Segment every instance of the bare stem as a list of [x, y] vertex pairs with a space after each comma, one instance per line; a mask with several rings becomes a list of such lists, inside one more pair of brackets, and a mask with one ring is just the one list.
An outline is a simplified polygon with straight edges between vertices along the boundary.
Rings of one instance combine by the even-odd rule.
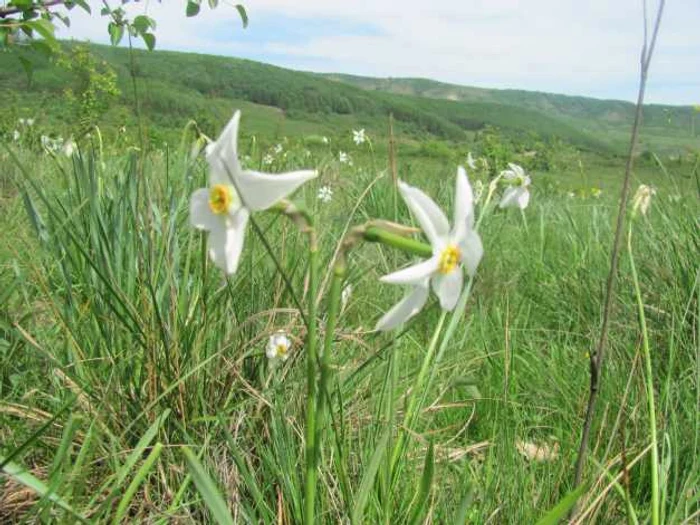
[[646, 7], [644, 20], [645, 36], [641, 57], [640, 82], [635, 114], [625, 172], [619, 203], [618, 213], [607, 282], [603, 316], [601, 330], [595, 353], [591, 354], [590, 363], [590, 380], [588, 400], [586, 412], [576, 464], [574, 486], [579, 486], [583, 476], [583, 471], [587, 456], [589, 439], [600, 383], [609, 328], [609, 321], [611, 316], [619, 256], [624, 228], [625, 217], [635, 150], [642, 118], [643, 104], [649, 67], [653, 53], [664, 7], [665, 0], [661, 0], [656, 17], [651, 43], [646, 42]]

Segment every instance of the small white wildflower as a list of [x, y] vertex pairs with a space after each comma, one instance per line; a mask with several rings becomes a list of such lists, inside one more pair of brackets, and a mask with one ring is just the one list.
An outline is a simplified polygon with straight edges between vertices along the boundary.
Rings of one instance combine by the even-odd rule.
[[266, 154], [263, 158], [262, 161], [264, 165], [271, 165], [274, 161], [274, 157], [270, 154]]
[[353, 135], [353, 141], [354, 141], [356, 145], [360, 145], [364, 143], [367, 139], [366, 135], [365, 134], [365, 130], [364, 128], [359, 130], [354, 130], [352, 131]]
[[70, 139], [64, 143], [62, 149], [63, 154], [68, 157], [72, 157], [73, 153], [74, 153], [76, 148], [76, 143], [72, 140], [74, 139]]
[[283, 151], [283, 147], [282, 144], [278, 143], [274, 148], [273, 151], [275, 155], [279, 155]]
[[473, 170], [475, 170], [477, 166], [476, 167], [476, 162], [473, 156], [471, 151], [469, 151], [467, 156], [466, 163], [469, 168]]
[[27, 120], [23, 118], [19, 118], [18, 121], [21, 126], [27, 125], [26, 124]]
[[499, 208], [516, 207], [524, 210], [528, 205], [530, 197], [529, 186], [531, 182], [530, 177], [525, 174], [523, 168], [518, 165], [513, 163], [508, 163], [509, 169], [502, 171], [501, 175], [508, 186], [505, 191], [499, 204]]
[[633, 217], [640, 213], [645, 216], [650, 206], [651, 200], [656, 191], [653, 187], [643, 184], [641, 184], [638, 188], [633, 198], [632, 211]]
[[333, 195], [332, 189], [328, 186], [322, 186], [318, 191], [317, 198], [320, 200], [325, 203], [329, 203], [332, 199], [332, 195]]
[[347, 306], [351, 297], [352, 293], [352, 286], [349, 284], [344, 287], [341, 293], [341, 309], [344, 310]]
[[329, 144], [329, 140], [327, 136], [323, 136], [322, 138], [322, 142], [325, 144]]
[[14, 130], [12, 135], [14, 141], [19, 141], [19, 140], [21, 136], [19, 131], [18, 130]]
[[285, 361], [289, 358], [290, 351], [292, 344], [290, 340], [283, 331], [279, 331], [271, 336], [266, 347], [266, 355], [269, 360], [278, 359]]
[[31, 118], [29, 118], [25, 120], [27, 126], [33, 126], [35, 119]]
[[346, 152], [340, 151], [338, 156], [340, 164], [345, 164], [349, 162], [349, 158]]

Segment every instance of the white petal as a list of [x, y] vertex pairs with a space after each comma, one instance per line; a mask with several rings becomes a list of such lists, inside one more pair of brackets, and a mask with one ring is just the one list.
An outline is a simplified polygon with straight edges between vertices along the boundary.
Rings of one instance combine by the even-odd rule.
[[422, 191], [403, 182], [399, 182], [399, 189], [407, 205], [415, 217], [433, 247], [441, 247], [449, 231], [449, 225], [446, 216], [433, 200]]
[[499, 204], [499, 208], [504, 208], [518, 206], [517, 201], [518, 195], [521, 188], [512, 186], [506, 188]]
[[196, 229], [209, 230], [222, 226], [224, 222], [221, 217], [217, 217], [211, 210], [209, 204], [209, 188], [199, 188], [193, 194], [190, 203], [190, 222]]
[[216, 266], [229, 274], [235, 273], [238, 267], [244, 241], [245, 231], [249, 216], [249, 211], [242, 207], [229, 221], [229, 225], [219, 226], [210, 231], [209, 242], [209, 255]]
[[231, 178], [235, 178], [241, 171], [240, 164], [237, 155], [237, 141], [238, 129], [240, 118], [240, 111], [236, 111], [231, 119], [222, 132], [217, 140], [206, 148], [206, 157], [210, 167], [210, 185], [231, 183]]
[[463, 276], [461, 268], [459, 267], [449, 273], [444, 275], [438, 273], [430, 280], [434, 291], [439, 299], [442, 310], [450, 311], [454, 309], [461, 293], [463, 284]]
[[529, 191], [525, 187], [521, 187], [519, 193], [517, 197], [517, 204], [520, 209], [524, 209], [528, 206], [530, 195]]
[[236, 176], [235, 185], [245, 206], [252, 210], [265, 210], [283, 198], [291, 194], [304, 183], [317, 176], [317, 172], [312, 170], [305, 170], [275, 175], [246, 170], [241, 172]]
[[427, 281], [416, 286], [400, 301], [391, 308], [376, 324], [375, 330], [384, 331], [392, 330], [406, 321], [418, 313], [424, 306], [428, 296], [428, 290]]
[[474, 210], [473, 206], [474, 200], [474, 195], [465, 170], [460, 166], [457, 173], [455, 197], [454, 212], [454, 223], [453, 236], [458, 242], [465, 235], [467, 231], [472, 229], [474, 224]]
[[469, 230], [466, 236], [459, 245], [462, 257], [462, 262], [470, 276], [474, 276], [483, 254], [483, 246], [480, 238], [477, 232]]
[[416, 284], [423, 281], [431, 275], [437, 270], [439, 261], [439, 255], [435, 255], [429, 259], [403, 269], [381, 277], [380, 281], [391, 284]]

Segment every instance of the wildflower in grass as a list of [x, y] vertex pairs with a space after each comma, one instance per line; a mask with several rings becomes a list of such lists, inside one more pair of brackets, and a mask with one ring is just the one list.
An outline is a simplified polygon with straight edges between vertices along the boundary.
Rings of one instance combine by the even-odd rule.
[[349, 157], [346, 152], [340, 151], [338, 157], [340, 163], [343, 164], [347, 164], [349, 161]]
[[502, 171], [501, 176], [503, 180], [508, 186], [504, 192], [499, 205], [500, 208], [517, 207], [524, 210], [528, 205], [530, 197], [529, 186], [531, 182], [530, 177], [525, 174], [523, 168], [518, 165], [513, 163], [508, 163], [509, 169]]
[[61, 149], [62, 153], [66, 156], [68, 157], [72, 157], [73, 153], [74, 153], [76, 148], [76, 144], [73, 140], [72, 138], [66, 141], [63, 145]]
[[271, 360], [278, 359], [286, 361], [289, 357], [292, 344], [290, 340], [284, 332], [280, 331], [271, 336], [266, 347], [266, 357]]
[[282, 153], [283, 149], [283, 145], [278, 143], [274, 148], [273, 151], [275, 155], [278, 155]]
[[568, 192], [567, 194], [568, 198], [573, 198], [575, 197], [575, 193], [573, 192]]
[[638, 188], [633, 198], [632, 209], [632, 217], [639, 215], [637, 214], [645, 215], [649, 209], [652, 197], [656, 194], [656, 190], [652, 187], [644, 184], [641, 184]]
[[367, 139], [366, 135], [365, 134], [365, 128], [358, 130], [353, 130], [353, 141], [354, 141], [356, 145], [360, 145], [364, 143]]
[[329, 144], [329, 138], [327, 136], [323, 136], [322, 139], [323, 144]]
[[29, 118], [25, 120], [26, 124], [26, 125], [30, 127], [34, 125], [35, 119], [31, 118]]
[[333, 195], [332, 189], [328, 186], [322, 186], [318, 191], [317, 198], [323, 202], [325, 203], [329, 203], [332, 199], [332, 195]]
[[315, 171], [305, 170], [276, 175], [242, 169], [237, 152], [237, 140], [240, 112], [236, 111], [217, 141], [207, 145], [206, 156], [210, 168], [209, 187], [196, 190], [192, 196], [190, 204], [190, 222], [196, 228], [209, 232], [208, 244], [210, 257], [215, 265], [229, 274], [234, 273], [238, 266], [244, 240], [245, 230], [251, 211], [265, 210], [293, 192], [304, 183], [317, 175]]
[[602, 191], [601, 189], [597, 187], [593, 187], [592, 189], [591, 187], [591, 196], [594, 198], [600, 198], [601, 194], [602, 196]]
[[467, 165], [470, 169], [475, 170], [477, 167], [476, 162], [473, 156], [471, 151], [469, 151], [467, 157], [466, 161]]
[[274, 158], [271, 154], [267, 154], [263, 157], [262, 162], [263, 164], [268, 166], [274, 163]]
[[14, 142], [15, 141], [19, 141], [21, 137], [21, 135], [19, 131], [15, 129], [12, 134]]
[[432, 257], [417, 264], [382, 277], [381, 282], [393, 284], [408, 285], [412, 287], [409, 293], [380, 319], [376, 326], [376, 330], [390, 330], [401, 324], [419, 312], [427, 300], [430, 285], [438, 297], [442, 309], [449, 311], [455, 308], [463, 286], [463, 266], [470, 276], [474, 275], [483, 254], [482, 242], [474, 227], [473, 193], [464, 168], [458, 167], [454, 211], [454, 227], [450, 230], [446, 216], [433, 200], [420, 190], [399, 181], [399, 189], [404, 200], [423, 230], [432, 247], [433, 253]]

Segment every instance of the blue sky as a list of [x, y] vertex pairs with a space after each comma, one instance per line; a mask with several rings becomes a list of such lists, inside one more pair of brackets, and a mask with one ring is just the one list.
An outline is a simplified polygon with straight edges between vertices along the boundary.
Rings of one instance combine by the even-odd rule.
[[[133, 15], [145, 12], [157, 20], [158, 48], [242, 57], [296, 69], [386, 77], [421, 77], [470, 86], [522, 89], [627, 100], [636, 99], [643, 28], [642, 0], [430, 0], [374, 0], [370, 3], [344, 0], [254, 0], [244, 1], [251, 21], [245, 31], [234, 8], [226, 3], [211, 12], [205, 2], [199, 17], [186, 19], [184, 0], [126, 4]], [[700, 104], [700, 0], [670, 0], [666, 6], [647, 92], [647, 102], [675, 104]], [[59, 32], [60, 37], [86, 38], [96, 42], [107, 42], [106, 19], [79, 13], [73, 9], [71, 29]], [[650, 14], [657, 2], [649, 1]]]

